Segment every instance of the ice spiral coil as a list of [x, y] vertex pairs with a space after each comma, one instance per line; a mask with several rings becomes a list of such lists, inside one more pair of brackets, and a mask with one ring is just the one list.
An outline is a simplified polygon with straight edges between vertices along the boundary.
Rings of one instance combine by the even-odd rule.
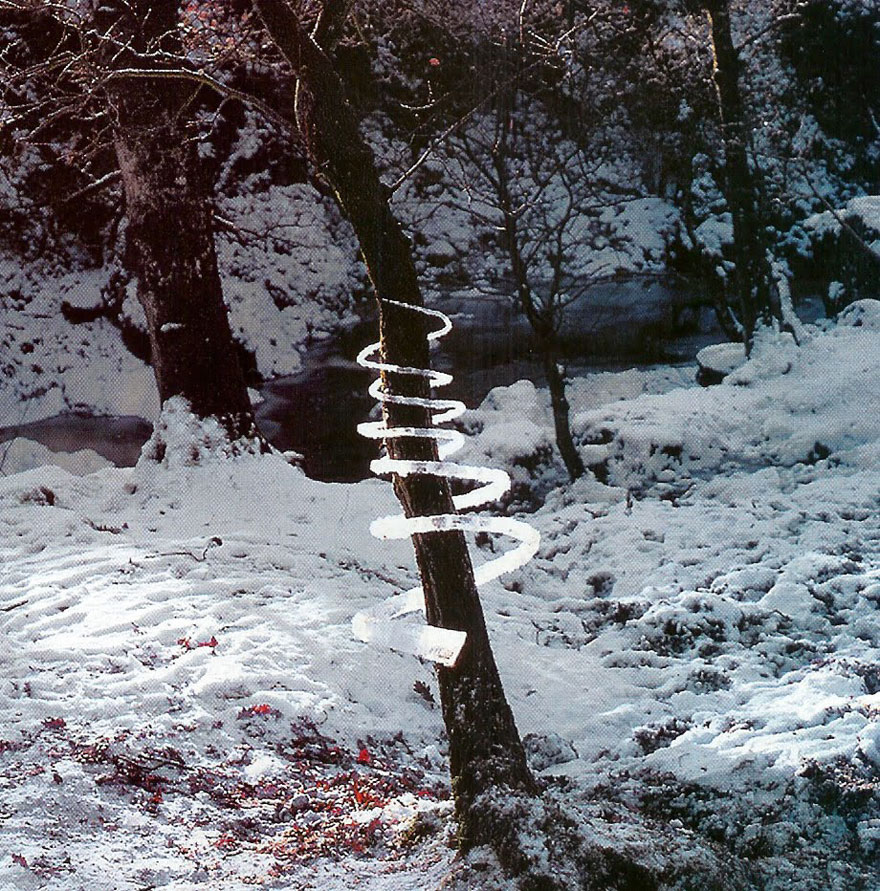
[[[498, 498], [510, 488], [510, 477], [502, 470], [454, 463], [444, 460], [464, 446], [464, 436], [459, 431], [437, 427], [388, 427], [384, 420], [358, 424], [358, 432], [365, 437], [381, 440], [404, 437], [432, 439], [437, 443], [439, 461], [411, 461], [382, 457], [371, 462], [370, 468], [376, 475], [395, 474], [402, 477], [427, 474], [477, 483], [476, 488], [452, 498], [456, 510], [478, 507]], [[357, 613], [352, 622], [354, 635], [360, 640], [378, 643], [449, 666], [454, 665], [466, 640], [464, 632], [425, 625], [415, 626], [394, 621], [400, 617], [426, 608], [422, 587], [418, 586], [388, 599], [374, 608]], [[475, 580], [478, 586], [525, 565], [536, 553], [540, 542], [539, 533], [527, 523], [504, 517], [480, 517], [455, 513], [407, 518], [402, 514], [378, 518], [370, 526], [371, 534], [380, 539], [405, 539], [414, 534], [455, 530], [503, 534], [520, 542], [515, 548], [475, 568]], [[429, 410], [434, 425], [454, 419], [467, 409], [459, 400], [409, 397], [386, 392], [380, 376], [370, 386], [368, 392], [381, 403], [421, 406]], [[381, 346], [378, 342], [365, 347], [357, 357], [358, 364], [368, 369], [425, 378], [433, 388], [452, 382], [452, 375], [430, 369], [395, 365], [378, 360]], [[440, 321], [440, 327], [427, 335], [429, 343], [433, 345], [453, 328], [450, 319], [439, 311], [385, 299], [386, 304], [400, 306]]]

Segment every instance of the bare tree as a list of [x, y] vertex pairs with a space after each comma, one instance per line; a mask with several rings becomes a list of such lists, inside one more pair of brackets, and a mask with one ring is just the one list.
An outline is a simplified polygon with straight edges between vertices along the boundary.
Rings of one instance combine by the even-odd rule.
[[762, 219], [760, 204], [763, 187], [761, 175], [756, 159], [749, 159], [749, 131], [741, 81], [743, 64], [733, 41], [729, 0], [700, 0], [700, 5], [707, 17], [713, 53], [713, 79], [715, 83], [725, 156], [724, 167], [724, 193], [732, 217], [734, 265], [733, 276], [735, 299], [738, 306], [747, 356], [751, 352], [755, 331], [760, 320], [781, 319], [781, 313], [778, 307], [778, 295], [774, 294], [766, 233], [766, 221]]
[[[779, 323], [787, 325], [774, 277], [770, 223], [768, 187], [760, 162], [751, 113], [747, 102], [749, 90], [746, 56], [750, 45], [765, 39], [779, 24], [795, 14], [797, 2], [782, 0], [769, 15], [769, 23], [736, 43], [731, 0], [633, 0], [631, 6], [642, 18], [642, 28], [665, 29], [677, 38], [670, 42], [676, 47], [679, 70], [692, 64], [694, 55], [701, 59], [705, 46], [711, 51], [711, 82], [714, 94], [714, 109], [701, 109], [704, 129], [708, 132], [706, 143], [719, 143], [706, 151], [720, 158], [720, 189], [732, 223], [730, 275], [723, 281], [723, 292], [715, 302], [719, 322], [727, 333], [743, 340], [747, 354], [751, 352], [756, 329], [760, 324]], [[697, 54], [680, 51], [689, 44], [697, 47]]]
[[[381, 183], [371, 151], [358, 130], [358, 122], [328, 53], [344, 22], [348, 3], [329, 0], [321, 5], [317, 19], [310, 22], [284, 0], [254, 0], [271, 37], [297, 74], [296, 121], [314, 163], [329, 183], [354, 228], [379, 305], [383, 362], [406, 367], [430, 367], [424, 318], [399, 304], [423, 305], [409, 241], [389, 207], [387, 190]], [[455, 667], [437, 666], [443, 715], [449, 739], [450, 763], [462, 847], [491, 843], [506, 832], [481, 798], [493, 791], [533, 795], [536, 789], [491, 650], [466, 542], [461, 532], [437, 532], [412, 536], [424, 590], [428, 621], [435, 626], [467, 632], [467, 643]], [[455, 513], [448, 481], [429, 474], [394, 478], [395, 491], [407, 517]], [[406, 460], [437, 461], [436, 444], [413, 438], [394, 438], [386, 441], [390, 457]], [[432, 417], [426, 408], [385, 403], [386, 421], [390, 427], [430, 427]], [[419, 377], [385, 373], [384, 385], [393, 394], [423, 398], [429, 395], [425, 380]], [[513, 845], [515, 833], [509, 826], [506, 842]]]
[[453, 165], [463, 173], [461, 185], [466, 207], [481, 223], [500, 231], [503, 249], [507, 256], [516, 303], [532, 329], [535, 346], [549, 390], [557, 446], [570, 478], [575, 481], [586, 471], [571, 432], [564, 371], [558, 339], [566, 308], [582, 295], [585, 285], [568, 272], [572, 256], [587, 233], [583, 200], [589, 177], [580, 148], [572, 143], [554, 146], [528, 144], [528, 136], [523, 137], [521, 120], [514, 123], [512, 103], [505, 102], [496, 114], [463, 132], [453, 147], [468, 166]]

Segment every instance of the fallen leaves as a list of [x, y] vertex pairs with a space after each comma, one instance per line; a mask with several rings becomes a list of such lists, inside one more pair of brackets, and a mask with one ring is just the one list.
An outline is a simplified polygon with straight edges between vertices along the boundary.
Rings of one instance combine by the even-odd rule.
[[[104, 808], [134, 810], [160, 820], [168, 844], [193, 863], [211, 862], [211, 851], [220, 862], [243, 856], [252, 867], [255, 854], [267, 858], [254, 878], [280, 876], [322, 858], [375, 857], [394, 843], [395, 826], [428, 801], [448, 799], [448, 788], [436, 778], [428, 778], [403, 741], [368, 738], [352, 747], [341, 745], [308, 721], [290, 722], [270, 703], [260, 702], [240, 710], [238, 727], [246, 740], [232, 750], [209, 752], [171, 746], [175, 736], [191, 741], [192, 726], [181, 727], [158, 740], [149, 731], [124, 729], [113, 735], [89, 738], [87, 729], [55, 716], [44, 719], [21, 744], [6, 749], [17, 760], [8, 766], [19, 778], [44, 775], [49, 786], [68, 781], [83, 795], [82, 782], [91, 783]], [[19, 866], [43, 872], [73, 869], [68, 865], [31, 858], [28, 851], [11, 855]], [[116, 823], [100, 818], [102, 831], [117, 831]], [[64, 779], [54, 768], [59, 762], [67, 762]], [[194, 831], [202, 840], [193, 842]]]

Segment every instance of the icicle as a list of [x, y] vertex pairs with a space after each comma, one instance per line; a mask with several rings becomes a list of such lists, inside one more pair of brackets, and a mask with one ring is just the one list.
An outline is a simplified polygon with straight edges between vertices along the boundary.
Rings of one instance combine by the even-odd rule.
[[[413, 438], [431, 439], [437, 443], [439, 461], [407, 461], [384, 457], [371, 462], [371, 470], [378, 475], [393, 474], [404, 477], [427, 474], [477, 483], [476, 488], [452, 498], [456, 510], [478, 507], [497, 499], [510, 488], [510, 477], [502, 470], [457, 464], [444, 460], [462, 447], [465, 437], [458, 431], [435, 427], [387, 427], [384, 420], [359, 424], [358, 432], [372, 439]], [[454, 665], [466, 640], [465, 632], [434, 627], [402, 624], [399, 617], [425, 609], [423, 589], [419, 586], [394, 596], [374, 608], [355, 614], [352, 625], [354, 635], [359, 639], [380, 644], [449, 666]], [[475, 568], [475, 582], [480, 585], [525, 565], [538, 550], [540, 534], [528, 524], [511, 518], [462, 515], [456, 514], [407, 518], [401, 514], [377, 519], [370, 525], [371, 534], [382, 539], [404, 539], [419, 533], [456, 530], [502, 534], [520, 542], [514, 549]], [[458, 400], [408, 397], [386, 392], [380, 378], [371, 384], [368, 393], [382, 403], [419, 406], [430, 409], [433, 423], [442, 423], [460, 416], [467, 408]], [[379, 371], [423, 377], [435, 388], [451, 382], [453, 376], [439, 371], [384, 363], [379, 360], [380, 343], [374, 343], [363, 349], [356, 359], [361, 366]], [[426, 335], [432, 344], [451, 330], [451, 319], [438, 311], [386, 299], [385, 303], [403, 307], [439, 320], [442, 327]]]

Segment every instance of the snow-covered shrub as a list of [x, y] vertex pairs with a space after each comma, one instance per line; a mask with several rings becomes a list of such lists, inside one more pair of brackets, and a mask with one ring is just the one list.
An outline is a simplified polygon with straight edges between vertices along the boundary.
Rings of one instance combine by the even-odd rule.
[[530, 733], [523, 736], [523, 742], [532, 770], [541, 771], [549, 767], [569, 762], [577, 758], [577, 752], [570, 741], [553, 732], [542, 734]]
[[164, 403], [150, 438], [144, 445], [137, 465], [140, 472], [149, 473], [148, 467], [154, 464], [166, 469], [191, 467], [252, 451], [253, 443], [231, 441], [228, 432], [215, 417], [201, 418], [194, 414], [188, 401], [181, 396], [174, 396]]
[[[871, 860], [876, 849], [877, 803], [871, 800], [877, 783], [870, 771], [856, 767], [842, 759], [835, 765], [811, 767], [784, 783], [771, 776], [761, 777], [759, 765], [749, 771], [750, 794], [747, 799], [714, 790], [701, 781], [678, 782], [671, 773], [660, 770], [644, 771], [634, 780], [621, 776], [616, 788], [608, 787], [610, 797], [633, 795], [647, 812], [663, 820], [676, 822], [689, 832], [699, 832], [760, 867], [764, 877], [760, 887], [779, 891], [797, 887], [805, 874], [813, 877], [818, 886], [841, 889], [859, 886], [857, 863]], [[824, 885], [829, 877], [824, 859], [836, 856], [853, 865], [851, 870], [843, 867], [832, 884]], [[815, 852], [810, 862], [803, 862], [802, 852], [806, 847]]]
[[[761, 654], [766, 674], [779, 675], [809, 662], [816, 654], [816, 644], [809, 640], [792, 638], [792, 622], [787, 616], [760, 603], [741, 602], [734, 597], [714, 593], [685, 591], [657, 600], [640, 616], [627, 624], [626, 633], [634, 638], [637, 648], [668, 658], [693, 662], [695, 666], [706, 667], [702, 660], [712, 660], [717, 666], [720, 656], [746, 647]], [[731, 684], [721, 671], [709, 668], [709, 674], [700, 674], [698, 669], [688, 677], [687, 688], [695, 690], [723, 689]]]
[[692, 725], [688, 722], [675, 717], [671, 717], [635, 728], [632, 735], [635, 741], [645, 754], [649, 754], [668, 745], [676, 738], [687, 731]]
[[838, 315], [837, 322], [838, 326], [849, 326], [855, 328], [863, 327], [873, 331], [880, 331], [880, 300], [872, 299], [863, 299], [850, 304]]
[[817, 281], [821, 289], [827, 314], [833, 315], [851, 303], [866, 298], [876, 298], [878, 294], [878, 278], [880, 274], [880, 196], [870, 195], [853, 198], [837, 211], [827, 210], [810, 216], [802, 225], [807, 237], [800, 249], [807, 262], [802, 274]]

